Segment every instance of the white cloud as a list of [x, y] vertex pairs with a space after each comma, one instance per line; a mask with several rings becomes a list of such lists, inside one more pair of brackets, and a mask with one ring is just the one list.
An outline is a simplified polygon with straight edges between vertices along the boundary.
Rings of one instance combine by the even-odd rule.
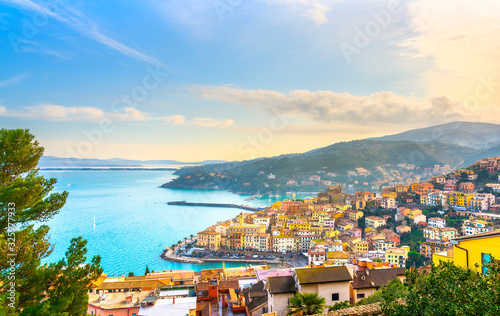
[[104, 119], [105, 113], [101, 109], [90, 107], [67, 107], [58, 105], [46, 104], [41, 104], [41, 105], [30, 107], [26, 107], [27, 112], [12, 113], [13, 116], [30, 119], [43, 119], [51, 121], [98, 121]]
[[212, 118], [193, 118], [193, 120], [189, 123], [192, 125], [204, 127], [209, 127], [226, 128], [234, 124], [234, 121], [230, 119], [223, 120], [219, 120]]
[[110, 114], [110, 118], [122, 121], [161, 121], [173, 125], [182, 125], [185, 121], [185, 117], [181, 115], [163, 116], [156, 117], [151, 115], [147, 113], [143, 113], [136, 109], [131, 107], [127, 107], [123, 109], [123, 113], [116, 113]]
[[[157, 116], [128, 107], [119, 112], [106, 112], [98, 108], [92, 107], [71, 107], [49, 104], [39, 104], [41, 105], [25, 107], [23, 111], [10, 111], [6, 108], [0, 105], [0, 116], [32, 120], [42, 120], [60, 122], [100, 122], [105, 119], [115, 122], [158, 122], [170, 125], [181, 125], [187, 122], [184, 115]], [[190, 125], [209, 128], [226, 128], [233, 125], [234, 121], [230, 119], [221, 120], [207, 117], [195, 117], [187, 123]]]
[[150, 0], [146, 2], [154, 7], [156, 12], [165, 18], [168, 23], [175, 23], [187, 28], [192, 32], [200, 37], [205, 38], [212, 32], [227, 18], [237, 15], [240, 10], [250, 16], [254, 16], [253, 21], [257, 22], [270, 11], [276, 11], [280, 13], [279, 19], [281, 23], [286, 19], [292, 18], [293, 24], [300, 20], [311, 21], [318, 25], [328, 22], [327, 14], [331, 9], [333, 5], [344, 0], [266, 0], [250, 1], [216, 0], [174, 0], [166, 1]]
[[185, 119], [183, 115], [161, 116], [153, 116], [130, 107], [124, 109], [122, 112], [110, 113], [94, 107], [71, 107], [49, 104], [39, 104], [41, 105], [25, 107], [23, 111], [10, 111], [4, 107], [0, 107], [0, 116], [34, 120], [42, 120], [63, 122], [63, 121], [86, 122], [99, 122], [104, 119], [108, 119], [115, 122], [137, 122], [158, 121], [173, 125], [179, 125], [184, 123]]
[[302, 15], [319, 25], [328, 22], [327, 12], [331, 10], [331, 5], [339, 1], [332, 1], [310, 0], [267, 0], [267, 2], [281, 4], [286, 6], [289, 8], [302, 12]]
[[26, 78], [27, 76], [23, 74], [22, 74], [10, 78], [3, 81], [0, 81], [0, 87], [9, 86], [14, 85], [20, 82]]
[[435, 97], [427, 99], [422, 99], [398, 95], [392, 92], [386, 91], [374, 93], [368, 96], [357, 96], [347, 93], [339, 93], [331, 91], [323, 91], [295, 90], [287, 94], [268, 90], [245, 90], [222, 86], [199, 86], [189, 86], [188, 91], [204, 99], [243, 104], [269, 111], [278, 111], [289, 116], [310, 118], [317, 121], [327, 122], [331, 121], [342, 122], [346, 121], [361, 124], [397, 123], [406, 124], [410, 122], [435, 123], [460, 119], [491, 121], [495, 116], [499, 118], [500, 110], [493, 108], [480, 108], [463, 106], [460, 102], [444, 97]]
[[6, 3], [16, 5], [28, 10], [34, 11], [57, 20], [64, 23], [77, 31], [81, 34], [90, 38], [100, 43], [129, 57], [155, 65], [161, 66], [166, 68], [161, 62], [156, 59], [131, 48], [102, 33], [98, 28], [93, 21], [80, 12], [72, 8], [65, 4], [57, 3], [52, 11], [49, 7], [47, 3], [28, 0], [5, 0]]

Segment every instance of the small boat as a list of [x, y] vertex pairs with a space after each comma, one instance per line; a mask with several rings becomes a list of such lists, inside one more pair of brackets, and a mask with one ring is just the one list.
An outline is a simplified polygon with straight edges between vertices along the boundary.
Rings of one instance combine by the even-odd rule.
[[95, 219], [95, 215], [94, 217], [93, 227], [95, 230], [96, 224]]

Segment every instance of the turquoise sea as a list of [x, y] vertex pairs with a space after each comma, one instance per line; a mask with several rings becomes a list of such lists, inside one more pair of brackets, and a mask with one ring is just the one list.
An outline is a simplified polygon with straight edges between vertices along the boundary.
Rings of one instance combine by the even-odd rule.
[[[246, 204], [257, 206], [267, 206], [278, 198], [263, 198], [249, 202], [244, 200], [249, 195], [239, 195], [219, 190], [192, 190], [159, 188], [159, 186], [175, 177], [171, 171], [116, 171], [112, 170], [78, 171], [65, 171], [41, 170], [41, 175], [58, 179], [54, 192], [69, 191], [67, 203], [55, 217], [47, 223], [50, 227], [50, 238], [55, 247], [53, 252], [46, 262], [56, 261], [63, 257], [72, 237], [81, 236], [88, 241], [88, 258], [95, 255], [100, 255], [102, 259], [101, 264], [108, 275], [114, 276], [123, 275], [132, 272], [137, 275], [144, 273], [147, 264], [150, 270], [181, 269], [192, 269], [196, 271], [213, 267], [220, 267], [222, 263], [213, 263], [201, 265], [184, 264], [165, 261], [159, 257], [164, 248], [196, 233], [219, 221], [234, 217], [242, 211], [236, 209], [220, 208], [169, 206], [166, 202], [184, 200], [191, 202], [204, 202]], [[229, 264], [225, 266], [241, 266], [241, 264]], [[94, 217], [97, 225], [93, 229]]]

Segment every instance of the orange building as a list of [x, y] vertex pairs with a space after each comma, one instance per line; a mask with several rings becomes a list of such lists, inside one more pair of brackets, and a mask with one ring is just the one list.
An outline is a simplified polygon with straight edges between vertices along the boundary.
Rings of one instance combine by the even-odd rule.
[[434, 189], [434, 186], [432, 184], [424, 182], [423, 182], [419, 184], [418, 183], [415, 193], [419, 195], [424, 195], [428, 193], [428, 190], [430, 190]]

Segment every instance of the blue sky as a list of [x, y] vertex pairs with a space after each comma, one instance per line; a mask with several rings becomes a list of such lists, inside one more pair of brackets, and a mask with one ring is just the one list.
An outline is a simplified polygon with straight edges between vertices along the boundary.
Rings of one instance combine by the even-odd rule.
[[498, 122], [500, 94], [500, 43], [491, 39], [500, 38], [500, 4], [493, 0], [476, 3], [464, 0], [363, 1], [279, 0], [68, 1], [0, 0], [0, 125], [5, 128], [30, 128], [46, 149], [46, 154], [63, 157], [201, 160], [208, 159], [240, 160], [308, 150], [336, 142], [388, 134], [455, 120]]

